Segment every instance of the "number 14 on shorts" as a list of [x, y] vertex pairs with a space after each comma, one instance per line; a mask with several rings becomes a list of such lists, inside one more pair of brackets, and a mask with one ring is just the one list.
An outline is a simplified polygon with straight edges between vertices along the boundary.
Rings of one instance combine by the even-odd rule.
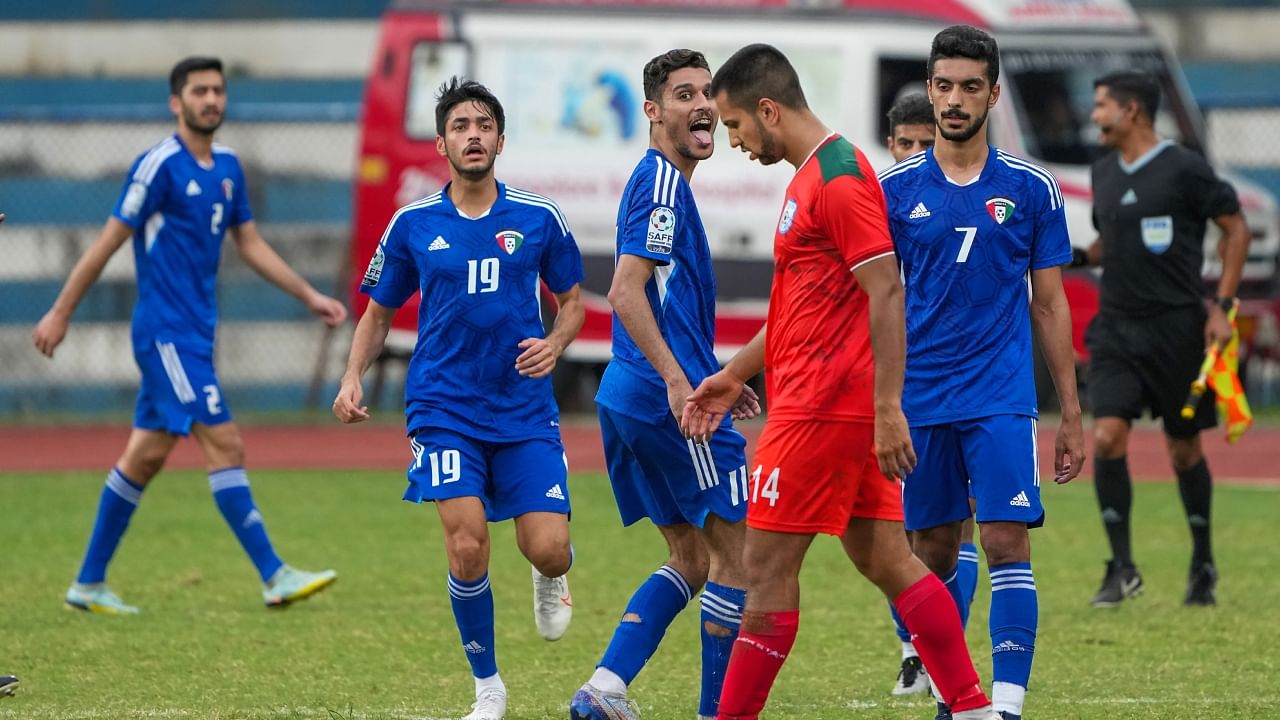
[[752, 483], [752, 495], [751, 500], [753, 504], [761, 502], [761, 498], [767, 501], [770, 507], [775, 506], [779, 496], [778, 487], [780, 468], [774, 468], [761, 484], [763, 466], [757, 466], [751, 477]]

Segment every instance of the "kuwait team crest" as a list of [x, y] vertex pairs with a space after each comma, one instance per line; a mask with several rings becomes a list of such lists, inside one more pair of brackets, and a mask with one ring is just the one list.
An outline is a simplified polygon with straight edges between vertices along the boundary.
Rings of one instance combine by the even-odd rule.
[[515, 230], [504, 230], [496, 234], [495, 238], [499, 246], [509, 255], [513, 254], [522, 244], [524, 239], [523, 234]]
[[998, 224], [1002, 224], [1012, 216], [1016, 206], [1014, 202], [1006, 198], [1000, 197], [995, 197], [986, 201], [986, 208], [989, 214]]

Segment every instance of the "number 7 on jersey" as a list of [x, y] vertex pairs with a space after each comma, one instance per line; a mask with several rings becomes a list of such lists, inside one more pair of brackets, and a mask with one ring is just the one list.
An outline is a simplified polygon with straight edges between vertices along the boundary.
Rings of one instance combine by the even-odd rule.
[[966, 263], [977, 233], [977, 227], [956, 227], [955, 230], [963, 234], [963, 241], [958, 255], [956, 261], [958, 263]]

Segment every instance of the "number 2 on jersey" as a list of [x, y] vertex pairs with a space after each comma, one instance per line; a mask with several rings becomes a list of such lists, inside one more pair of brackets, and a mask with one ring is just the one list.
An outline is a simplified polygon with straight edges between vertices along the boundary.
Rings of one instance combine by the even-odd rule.
[[956, 227], [955, 230], [963, 234], [963, 241], [956, 262], [964, 264], [967, 260], [977, 233], [977, 227]]
[[211, 218], [210, 229], [211, 234], [217, 235], [223, 218], [224, 208], [223, 203], [219, 202], [213, 204], [212, 208], [213, 210]]
[[499, 259], [490, 257], [479, 260], [472, 259], [467, 261], [468, 265], [468, 294], [487, 293], [496, 292], [499, 284]]

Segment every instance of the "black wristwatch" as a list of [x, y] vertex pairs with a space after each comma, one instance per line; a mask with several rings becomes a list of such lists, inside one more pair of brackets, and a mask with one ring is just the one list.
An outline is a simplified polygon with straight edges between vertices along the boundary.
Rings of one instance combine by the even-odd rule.
[[1237, 301], [1237, 297], [1231, 296], [1229, 297], [1218, 297], [1216, 301], [1217, 305], [1225, 312], [1229, 312], [1234, 306]]

